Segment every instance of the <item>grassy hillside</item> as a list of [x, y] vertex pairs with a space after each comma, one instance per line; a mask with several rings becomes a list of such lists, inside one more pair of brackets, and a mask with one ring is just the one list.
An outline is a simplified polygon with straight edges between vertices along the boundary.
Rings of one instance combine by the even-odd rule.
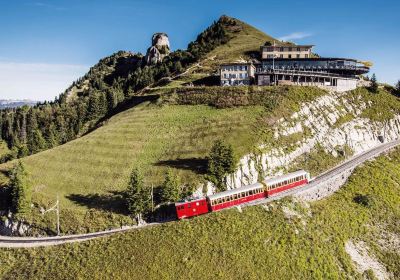
[[[102, 229], [128, 222], [126, 214], [118, 192], [125, 188], [131, 168], [135, 166], [141, 168], [146, 178], [146, 185], [158, 187], [163, 180], [167, 168], [172, 167], [189, 189], [200, 186], [204, 180], [205, 159], [214, 141], [218, 139], [223, 139], [232, 144], [238, 156], [248, 153], [265, 138], [260, 138], [263, 131], [263, 117], [271, 113], [281, 117], [283, 112], [297, 109], [300, 102], [312, 99], [326, 93], [319, 89], [295, 87], [286, 88], [260, 88], [254, 96], [264, 97], [255, 100], [251, 105], [221, 109], [201, 104], [210, 104], [205, 100], [199, 99], [197, 95], [193, 95], [194, 105], [168, 105], [169, 101], [144, 102], [113, 117], [100, 128], [85, 136], [56, 148], [23, 159], [29, 173], [29, 180], [33, 188], [33, 197], [36, 206], [31, 217], [26, 218], [44, 227], [54, 223], [54, 217], [44, 217], [38, 213], [40, 207], [48, 207], [53, 204], [58, 193], [61, 200], [61, 223], [63, 232], [78, 232]], [[249, 95], [247, 87], [234, 89], [239, 97]], [[0, 170], [7, 171], [13, 163], [0, 166]], [[276, 104], [271, 107], [271, 95], [275, 96]], [[228, 92], [224, 100], [230, 100]], [[207, 96], [211, 96], [213, 91], [208, 91]]]
[[[4, 279], [22, 279], [39, 277], [49, 279], [94, 278], [133, 279], [291, 279], [363, 279], [361, 273], [357, 272], [351, 259], [346, 252], [344, 244], [350, 240], [357, 244], [361, 241], [369, 248], [368, 254], [383, 265], [393, 279], [400, 279], [400, 184], [400, 151], [398, 150], [356, 169], [345, 187], [329, 198], [309, 205], [288, 200], [273, 203], [264, 208], [260, 206], [245, 208], [240, 212], [236, 209], [211, 214], [186, 221], [176, 222], [161, 226], [88, 242], [51, 248], [44, 248], [25, 250], [0, 250], [0, 276]], [[364, 273], [365, 279], [374, 279], [373, 272], [369, 270]]]
[[224, 16], [219, 20], [223, 19], [226, 32], [227, 42], [220, 45], [215, 48], [208, 53], [199, 61], [197, 66], [191, 67], [189, 71], [184, 75], [180, 76], [172, 81], [169, 85], [169, 87], [178, 87], [190, 82], [207, 84], [207, 81], [203, 79], [209, 74], [217, 74], [221, 63], [234, 62], [241, 60], [248, 60], [259, 57], [260, 47], [267, 41], [274, 42], [272, 41], [277, 40], [252, 26], [237, 19]]

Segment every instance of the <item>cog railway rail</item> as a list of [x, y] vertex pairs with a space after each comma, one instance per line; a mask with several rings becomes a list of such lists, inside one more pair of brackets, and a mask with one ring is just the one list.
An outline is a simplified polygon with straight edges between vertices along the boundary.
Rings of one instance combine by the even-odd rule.
[[[369, 160], [400, 145], [400, 139], [383, 144], [373, 148], [329, 170], [310, 181], [308, 185], [297, 187], [270, 197], [242, 204], [239, 206], [244, 207], [262, 204], [283, 198], [284, 197], [293, 195], [317, 186], [322, 183], [348, 170], [353, 169], [364, 162]], [[138, 230], [144, 228], [160, 225], [164, 223], [150, 223], [131, 227], [126, 227], [98, 232], [85, 234], [64, 236], [35, 238], [33, 237], [10, 237], [0, 236], [0, 248], [25, 248], [45, 246], [51, 246], [70, 243], [86, 241], [97, 238], [110, 236], [115, 234], [133, 230]]]

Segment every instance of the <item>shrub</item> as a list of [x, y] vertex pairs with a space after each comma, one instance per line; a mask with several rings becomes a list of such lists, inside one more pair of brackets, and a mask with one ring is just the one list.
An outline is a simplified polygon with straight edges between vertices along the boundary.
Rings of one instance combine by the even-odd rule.
[[367, 195], [357, 194], [354, 198], [353, 200], [358, 204], [359, 204], [368, 208], [372, 207], [374, 203], [372, 197], [369, 195]]
[[224, 180], [225, 176], [229, 174], [234, 172], [236, 167], [236, 163], [234, 154], [232, 146], [226, 144], [220, 140], [216, 140], [211, 150], [208, 160], [208, 168], [207, 172], [209, 180], [215, 184], [216, 188], [220, 191], [226, 190], [226, 183]]
[[126, 201], [129, 212], [133, 215], [137, 217], [138, 221], [140, 221], [142, 214], [147, 213], [150, 208], [150, 197], [149, 193], [147, 189], [144, 185], [143, 177], [138, 169], [134, 169], [131, 174], [130, 180], [125, 194]]
[[161, 194], [161, 198], [162, 202], [174, 202], [179, 200], [180, 196], [180, 180], [178, 176], [173, 173], [171, 169], [168, 169], [164, 182], [162, 186]]
[[17, 214], [25, 214], [30, 211], [31, 199], [31, 191], [27, 182], [26, 177], [27, 175], [23, 164], [20, 160], [14, 167], [11, 172], [11, 179], [10, 183], [11, 189], [11, 195], [12, 205], [13, 211]]

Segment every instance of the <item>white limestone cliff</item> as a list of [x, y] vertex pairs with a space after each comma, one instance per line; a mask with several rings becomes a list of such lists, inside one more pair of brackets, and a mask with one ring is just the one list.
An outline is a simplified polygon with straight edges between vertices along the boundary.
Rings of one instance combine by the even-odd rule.
[[273, 129], [275, 141], [279, 141], [283, 137], [289, 137], [296, 133], [303, 133], [303, 139], [287, 147], [271, 148], [267, 143], [259, 147], [259, 152], [247, 155], [241, 158], [236, 172], [226, 178], [228, 189], [235, 188], [254, 183], [265, 177], [275, 176], [284, 173], [289, 166], [300, 156], [308, 153], [317, 147], [337, 157], [339, 150], [350, 149], [354, 155], [361, 153], [382, 143], [396, 139], [400, 134], [400, 114], [387, 121], [381, 122], [371, 120], [362, 115], [363, 111], [371, 105], [364, 102], [360, 99], [357, 104], [353, 104], [346, 99], [345, 94], [332, 92], [309, 103], [302, 104], [300, 110], [292, 115], [288, 120], [280, 119]]

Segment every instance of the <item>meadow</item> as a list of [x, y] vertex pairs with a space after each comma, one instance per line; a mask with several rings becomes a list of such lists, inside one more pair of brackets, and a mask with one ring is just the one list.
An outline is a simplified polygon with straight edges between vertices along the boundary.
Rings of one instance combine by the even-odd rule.
[[[50, 279], [102, 279], [106, 278], [121, 279], [310, 279], [375, 279], [372, 271], [358, 272], [345, 249], [345, 243], [350, 240], [357, 242], [363, 241], [369, 248], [369, 254], [382, 264], [390, 277], [397, 280], [400, 276], [400, 251], [397, 243], [389, 243], [399, 239], [400, 233], [400, 151], [396, 151], [381, 157], [358, 168], [341, 190], [325, 200], [308, 204], [287, 199], [264, 206], [248, 207], [240, 210], [232, 209], [195, 218], [87, 242], [47, 248], [25, 249], [4, 249], [0, 251], [0, 279], [13, 279], [41, 278]], [[357, 199], [361, 195], [368, 198], [366, 203]]]

